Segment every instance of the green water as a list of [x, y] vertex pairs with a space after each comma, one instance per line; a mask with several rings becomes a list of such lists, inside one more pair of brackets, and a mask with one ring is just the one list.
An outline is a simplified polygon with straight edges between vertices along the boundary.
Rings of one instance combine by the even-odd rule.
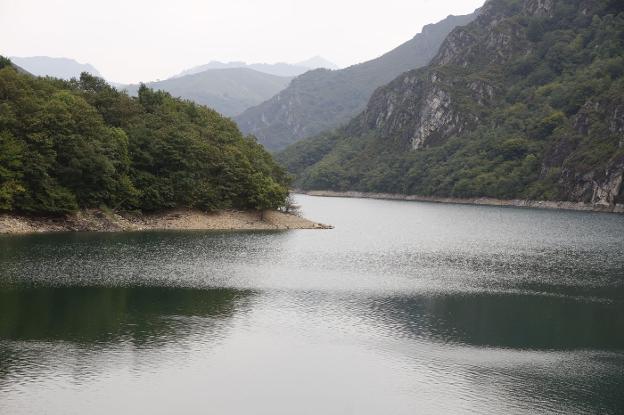
[[229, 413], [277, 414], [550, 413], [624, 413], [624, 217], [615, 215], [350, 199], [329, 199], [299, 196], [306, 217], [337, 226], [329, 231], [250, 232], [154, 232], [123, 234], [67, 234], [0, 237], [0, 414], [104, 414], [115, 413], [180, 414]]

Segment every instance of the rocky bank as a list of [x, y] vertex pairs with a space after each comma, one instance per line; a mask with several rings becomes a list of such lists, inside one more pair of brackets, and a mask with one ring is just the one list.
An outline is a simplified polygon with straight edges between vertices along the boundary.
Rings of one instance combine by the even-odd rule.
[[223, 211], [212, 213], [208, 213], [196, 210], [179, 209], [155, 214], [121, 214], [95, 209], [81, 211], [75, 214], [57, 217], [36, 217], [7, 214], [0, 214], [0, 234], [18, 234], [52, 232], [80, 232], [84, 231], [113, 232], [153, 230], [276, 230], [299, 229], [331, 229], [331, 226], [317, 223], [295, 215], [276, 211], [259, 212], [255, 211]]

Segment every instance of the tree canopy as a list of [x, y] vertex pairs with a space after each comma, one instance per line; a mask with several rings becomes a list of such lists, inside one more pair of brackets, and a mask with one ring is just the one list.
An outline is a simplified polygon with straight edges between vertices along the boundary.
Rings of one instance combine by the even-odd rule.
[[243, 137], [233, 122], [212, 110], [142, 86], [136, 99], [118, 91], [101, 79], [85, 73], [78, 79], [67, 81], [51, 78], [40, 78], [18, 73], [7, 58], [0, 58], [0, 210], [33, 214], [62, 214], [85, 208], [106, 206], [112, 209], [154, 211], [177, 207], [197, 208], [208, 211], [222, 209], [267, 209], [283, 206], [288, 195], [286, 174], [252, 137]]

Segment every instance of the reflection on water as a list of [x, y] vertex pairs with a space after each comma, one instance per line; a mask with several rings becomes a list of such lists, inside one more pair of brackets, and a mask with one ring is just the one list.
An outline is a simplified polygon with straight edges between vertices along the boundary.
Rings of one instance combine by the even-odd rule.
[[417, 203], [299, 197], [308, 217], [337, 226], [333, 231], [253, 232], [154, 232], [123, 234], [65, 234], [0, 237], [0, 412], [14, 414], [42, 413], [202, 413], [311, 414], [444, 413], [624, 413], [624, 222], [621, 216]]
[[473, 295], [450, 295], [442, 296], [385, 298], [373, 303], [375, 313], [386, 317], [408, 335], [420, 338], [436, 339], [443, 342], [464, 344], [473, 346], [517, 349], [524, 350], [599, 350], [624, 351], [624, 307], [610, 303], [578, 301], [566, 297], [502, 294], [477, 294]]
[[248, 293], [227, 289], [199, 290], [154, 287], [126, 288], [43, 287], [38, 288], [7, 290], [0, 291], [0, 315], [4, 316], [0, 322], [0, 338], [16, 341], [68, 341], [80, 343], [104, 343], [127, 340], [137, 345], [143, 345], [184, 334], [184, 330], [194, 329], [175, 324], [172, 318], [189, 317], [208, 317], [218, 320], [230, 318]]
[[0, 354], [0, 386], [9, 387], [16, 373], [24, 380], [32, 380], [47, 373], [53, 368], [72, 371], [75, 376], [92, 375], [98, 370], [105, 370], [107, 362], [96, 363], [102, 351], [136, 350], [146, 351], [191, 342], [201, 337], [207, 343], [218, 343], [223, 337], [234, 314], [244, 311], [246, 301], [252, 293], [227, 289], [200, 290], [150, 287], [136, 288], [123, 288], [43, 287], [0, 291]]

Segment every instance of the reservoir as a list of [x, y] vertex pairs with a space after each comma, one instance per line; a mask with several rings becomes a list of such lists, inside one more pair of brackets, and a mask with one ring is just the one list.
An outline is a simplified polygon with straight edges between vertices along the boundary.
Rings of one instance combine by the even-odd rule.
[[195, 231], [116, 233], [63, 233], [0, 237], [0, 414], [208, 414], [444, 414], [624, 413], [624, 215], [379, 200], [298, 196], [304, 217], [335, 226], [334, 230], [312, 230], [225, 232]]

